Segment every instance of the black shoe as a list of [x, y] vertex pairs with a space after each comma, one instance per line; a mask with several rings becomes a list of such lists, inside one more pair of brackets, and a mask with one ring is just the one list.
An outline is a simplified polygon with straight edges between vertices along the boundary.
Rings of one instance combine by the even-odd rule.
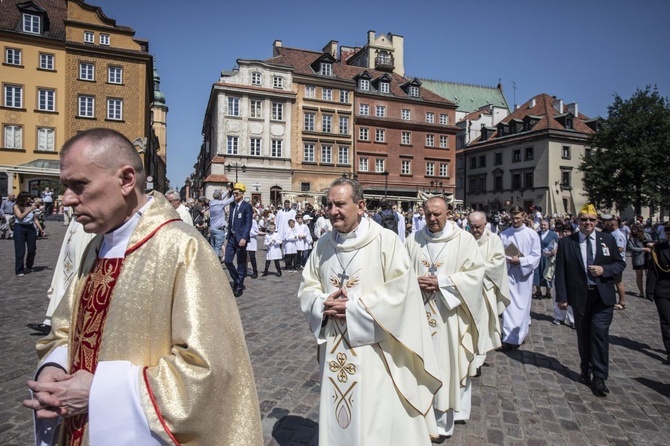
[[27, 327], [40, 333], [45, 335], [49, 334], [51, 330], [51, 326], [43, 323], [37, 324], [33, 323], [29, 323], [28, 325], [27, 323]]
[[475, 377], [480, 377], [482, 373], [481, 372], [481, 367], [478, 367], [476, 370], [476, 372], [474, 376]]
[[252, 279], [256, 279], [258, 277], [258, 273], [256, 270], [251, 276]]
[[269, 274], [267, 270], [262, 273], [262, 277], [265, 277], [269, 275], [267, 274]]
[[233, 293], [235, 297], [239, 297], [242, 296], [243, 292], [243, 289], [241, 288], [239, 288], [233, 291], [235, 292]]
[[583, 384], [589, 386], [591, 386], [592, 382], [590, 375], [591, 374], [585, 373], [587, 374], [580, 374], [579, 380], [578, 381]]
[[432, 436], [432, 434], [430, 437], [431, 443], [436, 444], [441, 444], [445, 442], [445, 440], [449, 437], [442, 435], [436, 436]]
[[602, 378], [594, 378], [592, 384], [592, 389], [596, 396], [600, 396], [602, 397], [606, 396], [606, 394], [610, 392]]
[[276, 273], [277, 277], [281, 277], [282, 275], [282, 271], [281, 270]]

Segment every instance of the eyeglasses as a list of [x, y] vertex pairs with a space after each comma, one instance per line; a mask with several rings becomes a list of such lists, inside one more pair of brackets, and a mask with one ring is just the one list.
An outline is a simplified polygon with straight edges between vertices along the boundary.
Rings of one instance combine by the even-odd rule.
[[583, 222], [595, 222], [598, 220], [595, 218], [580, 218], [580, 221]]

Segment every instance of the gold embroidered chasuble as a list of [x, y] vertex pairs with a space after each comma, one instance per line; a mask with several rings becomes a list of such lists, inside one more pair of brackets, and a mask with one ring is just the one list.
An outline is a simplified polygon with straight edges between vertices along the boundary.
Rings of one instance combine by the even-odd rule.
[[[432, 238], [427, 228], [413, 234], [406, 240], [405, 245], [409, 254], [412, 267], [419, 276], [435, 274], [439, 277], [447, 277], [455, 289], [452, 297], [450, 291], [441, 287], [444, 282], [440, 282], [440, 290], [434, 293], [422, 292], [425, 310], [438, 360], [443, 385], [436, 396], [435, 407], [442, 412], [452, 409], [457, 412], [461, 410], [461, 387], [465, 386], [467, 377], [475, 374], [474, 356], [478, 330], [477, 323], [485, 306], [481, 293], [482, 280], [484, 275], [484, 264], [477, 244], [473, 236], [460, 228], [453, 221], [447, 221], [445, 228], [441, 235]], [[450, 309], [454, 304], [453, 297], [460, 299], [460, 304]]]
[[[424, 314], [420, 292], [406, 253], [396, 234], [363, 220], [364, 233], [359, 237], [338, 242], [337, 231], [320, 238], [303, 273], [303, 279], [299, 291], [301, 307], [318, 342], [321, 371], [321, 392], [319, 430], [319, 445], [411, 445], [430, 444], [429, 434], [436, 434], [435, 418], [431, 409], [433, 396], [441, 384], [438, 377], [437, 364]], [[323, 320], [323, 303], [328, 295], [342, 287], [346, 288], [349, 296], [346, 321]], [[361, 336], [360, 319], [374, 320], [374, 327]]]
[[[98, 365], [105, 361], [127, 361], [141, 368], [137, 380], [141, 407], [152, 432], [166, 444], [211, 445], [262, 445], [263, 441], [256, 389], [237, 306], [229, 287], [221, 286], [227, 280], [211, 247], [198, 231], [181, 221], [165, 223], [178, 217], [175, 210], [161, 194], [155, 193], [130, 238], [127, 253], [110, 298], [104, 323], [104, 330], [99, 339]], [[41, 361], [57, 347], [73, 348], [77, 313], [71, 310], [78, 308], [89, 278], [96, 274], [97, 253], [103, 238], [99, 235], [88, 245], [78, 274], [52, 318], [52, 333], [38, 342], [37, 351]], [[90, 444], [86, 431], [83, 437], [83, 445]]]
[[501, 346], [502, 332], [499, 317], [510, 303], [510, 299], [506, 259], [503, 245], [500, 237], [492, 233], [488, 228], [477, 241], [485, 264], [485, 272], [482, 289], [483, 294], [487, 305], [486, 310], [481, 312], [481, 320], [478, 324], [480, 331], [476, 345], [478, 354], [484, 354]]

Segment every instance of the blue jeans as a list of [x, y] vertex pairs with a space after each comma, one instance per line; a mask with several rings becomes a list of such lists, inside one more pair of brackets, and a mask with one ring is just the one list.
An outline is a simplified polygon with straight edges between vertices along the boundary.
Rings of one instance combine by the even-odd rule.
[[210, 236], [210, 243], [214, 250], [218, 258], [220, 258], [223, 245], [225, 241], [226, 231], [225, 229], [221, 229], [209, 228]]
[[32, 269], [36, 253], [36, 248], [37, 232], [33, 224], [29, 224], [25, 225], [16, 223], [14, 227], [14, 234], [13, 234], [15, 249], [15, 273], [20, 274], [25, 272], [24, 267], [24, 257], [26, 253], [26, 244], [27, 246], [27, 255], [25, 261], [25, 268]]
[[[246, 267], [247, 263], [246, 247], [239, 247], [239, 241], [232, 235], [228, 240], [225, 253], [225, 264], [234, 283], [233, 288], [235, 290], [244, 290], [244, 278], [246, 277], [247, 269]], [[234, 266], [233, 259], [237, 256], [237, 267]]]

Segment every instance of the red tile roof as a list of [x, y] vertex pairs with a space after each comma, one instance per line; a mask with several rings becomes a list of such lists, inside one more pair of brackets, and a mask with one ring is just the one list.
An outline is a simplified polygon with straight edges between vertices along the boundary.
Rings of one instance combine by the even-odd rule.
[[231, 181], [224, 175], [216, 174], [215, 174], [209, 174], [204, 180], [204, 182], [217, 183], [227, 183]]

